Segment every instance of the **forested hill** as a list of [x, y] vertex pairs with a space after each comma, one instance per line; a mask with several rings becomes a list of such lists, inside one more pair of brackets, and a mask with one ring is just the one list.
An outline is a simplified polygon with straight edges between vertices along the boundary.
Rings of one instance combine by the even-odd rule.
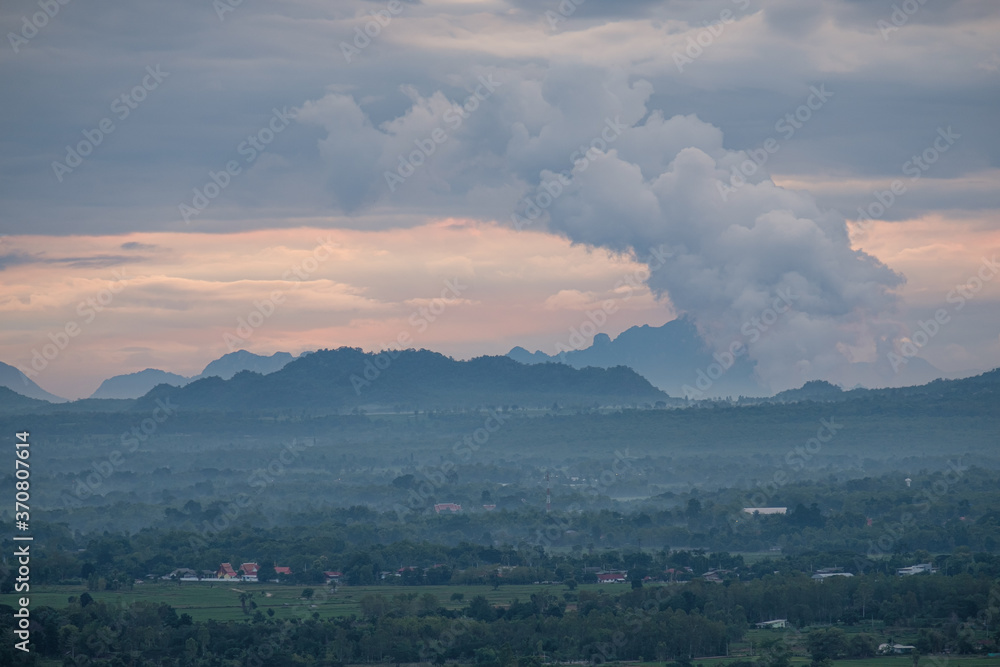
[[654, 405], [670, 398], [627, 367], [575, 369], [561, 364], [524, 365], [503, 356], [477, 358], [461, 362], [425, 349], [368, 354], [354, 347], [319, 351], [297, 359], [278, 371], [265, 376], [245, 371], [228, 380], [205, 378], [183, 387], [159, 386], [138, 401], [137, 408], [168, 397], [180, 404], [206, 410], [337, 409], [376, 406], [401, 409], [468, 408], [507, 405], [550, 407], [555, 403], [567, 407]]
[[820, 402], [839, 401], [863, 401], [867, 402], [907, 404], [930, 401], [939, 404], [995, 406], [1000, 407], [1000, 368], [972, 377], [953, 380], [939, 379], [923, 385], [897, 388], [873, 389], [860, 388], [844, 391], [834, 385], [821, 381], [810, 382], [798, 389], [781, 392], [770, 399], [750, 399], [744, 402], [773, 402], [784, 403], [810, 401]]

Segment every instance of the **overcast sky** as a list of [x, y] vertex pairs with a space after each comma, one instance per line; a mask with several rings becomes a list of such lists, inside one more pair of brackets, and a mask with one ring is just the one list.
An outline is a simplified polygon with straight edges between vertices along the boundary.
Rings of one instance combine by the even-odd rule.
[[[376, 350], [407, 334], [414, 345], [461, 357], [506, 353], [514, 344], [551, 353], [610, 302], [614, 307], [597, 329], [613, 336], [636, 323], [658, 325], [687, 313], [717, 349], [746, 339], [745, 327], [787, 293], [794, 303], [750, 349], [762, 380], [778, 391], [816, 377], [850, 382], [849, 366], [917, 353], [947, 375], [1000, 366], [1000, 280], [989, 261], [1000, 254], [1000, 5], [990, 0], [827, 0], [583, 0], [427, 0], [422, 2], [174, 0], [133, 3], [10, 0], [1, 7], [0, 90], [0, 360], [16, 365], [51, 392], [73, 398], [89, 395], [107, 376], [154, 367], [189, 375], [236, 346], [263, 354], [349, 345]], [[77, 334], [45, 363], [31, 359], [68, 327]], [[259, 326], [239, 325], [257, 309]], [[873, 217], [859, 225], [859, 208]]]

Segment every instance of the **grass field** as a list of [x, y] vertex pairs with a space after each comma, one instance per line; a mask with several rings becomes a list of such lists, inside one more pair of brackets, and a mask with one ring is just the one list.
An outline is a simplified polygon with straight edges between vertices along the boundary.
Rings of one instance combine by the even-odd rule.
[[[240, 593], [253, 593], [253, 600], [262, 614], [273, 608], [275, 619], [308, 617], [317, 612], [321, 618], [340, 617], [360, 613], [360, 601], [366, 594], [379, 593], [390, 599], [397, 595], [432, 593], [448, 609], [463, 608], [475, 595], [484, 595], [492, 605], [506, 605], [516, 599], [527, 601], [532, 594], [545, 590], [560, 597], [568, 590], [562, 585], [512, 585], [493, 590], [487, 586], [391, 586], [341, 587], [335, 592], [324, 596], [324, 586], [315, 586], [315, 599], [307, 600], [300, 597], [304, 587], [240, 583], [181, 583], [154, 582], [137, 585], [130, 591], [90, 592], [94, 599], [110, 604], [127, 604], [135, 601], [164, 602], [175, 608], [178, 614], [188, 613], [195, 621], [240, 621], [249, 618], [241, 609]], [[748, 656], [751, 643], [757, 647], [764, 638], [774, 636], [774, 630], [749, 630], [743, 641], [730, 646], [732, 657], [695, 658], [693, 667], [721, 667], [737, 660], [757, 660]], [[69, 597], [78, 597], [87, 590], [82, 586], [34, 586], [29, 596], [33, 610], [43, 606], [62, 608], [69, 606]], [[1000, 658], [952, 656], [923, 656], [918, 667], [1000, 667]], [[887, 656], [858, 660], [841, 660], [834, 663], [835, 667], [914, 667], [910, 656]], [[626, 585], [580, 585], [577, 590], [602, 590], [616, 594], [628, 590]], [[15, 605], [16, 595], [0, 595], [0, 604]], [[792, 660], [793, 667], [807, 667], [809, 659], [797, 657]], [[899, 628], [892, 628], [893, 635], [902, 638], [907, 634]], [[463, 600], [455, 601], [450, 598], [455, 593], [463, 594]], [[642, 663], [651, 667], [663, 667], [663, 663]], [[878, 638], [886, 629], [879, 627], [874, 634]]]
[[[236, 582], [230, 583], [181, 583], [156, 582], [137, 585], [130, 591], [91, 591], [92, 598], [111, 604], [127, 604], [135, 601], [164, 602], [175, 608], [178, 614], [188, 613], [196, 621], [214, 620], [229, 621], [245, 619], [240, 600], [241, 593], [253, 593], [253, 600], [264, 614], [272, 608], [276, 619], [309, 616], [316, 611], [324, 618], [360, 614], [360, 600], [369, 593], [379, 593], [388, 598], [402, 594], [435, 594], [443, 607], [450, 609], [463, 608], [475, 595], [484, 595], [492, 605], [506, 605], [516, 599], [527, 601], [532, 594], [544, 590], [561, 597], [568, 589], [561, 585], [517, 585], [501, 586], [496, 592], [487, 586], [375, 586], [341, 587], [334, 593], [324, 595], [324, 586], [314, 586], [315, 596], [312, 601], [301, 598], [304, 586], [269, 585]], [[86, 586], [34, 586], [30, 595], [32, 609], [43, 605], [62, 609], [69, 605], [68, 598], [86, 593]], [[610, 592], [628, 591], [627, 585], [604, 585], [580, 585], [577, 590], [606, 590]], [[16, 594], [0, 595], [0, 604], [15, 606]], [[453, 593], [464, 594], [463, 601], [450, 600]]]
[[[922, 656], [918, 667], [997, 667], [1000, 663], [1000, 658], [957, 656]], [[863, 659], [839, 660], [834, 661], [835, 667], [913, 667], [912, 657], [906, 656], [880, 656]], [[737, 659], [748, 659], [729, 657], [714, 657], [712, 658], [696, 658], [693, 662], [694, 667], [719, 667], [730, 663]], [[793, 666], [798, 667], [810, 664], [810, 659], [806, 657], [792, 657]], [[649, 663], [651, 667], [655, 664], [662, 665], [663, 663]]]

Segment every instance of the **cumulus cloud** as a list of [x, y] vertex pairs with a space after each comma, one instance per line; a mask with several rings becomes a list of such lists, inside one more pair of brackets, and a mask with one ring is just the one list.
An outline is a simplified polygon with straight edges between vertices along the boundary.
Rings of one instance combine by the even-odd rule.
[[[763, 380], [780, 389], [829, 374], [839, 366], [875, 355], [876, 344], [898, 335], [892, 317], [903, 278], [872, 256], [853, 248], [843, 216], [821, 208], [810, 194], [778, 187], [746, 152], [726, 149], [721, 130], [691, 114], [668, 118], [647, 104], [654, 92], [651, 83], [572, 63], [529, 78], [506, 71], [504, 85], [494, 93], [494, 112], [481, 119], [474, 135], [492, 146], [488, 150], [460, 132], [426, 155], [408, 178], [420, 179], [421, 188], [367, 192], [367, 201], [394, 198], [424, 206], [435, 201], [435, 183], [461, 184], [460, 172], [475, 172], [479, 185], [514, 184], [507, 213], [518, 213], [576, 242], [633, 255], [653, 266], [666, 253], [670, 259], [648, 279], [650, 287], [695, 320], [707, 340], [722, 350], [736, 339], [746, 344]], [[319, 145], [336, 180], [335, 191], [347, 207], [359, 204], [350, 171], [368, 170], [361, 182], [370, 182], [374, 171], [392, 172], [397, 161], [407, 161], [455, 104], [438, 91], [427, 97], [413, 94], [412, 105], [404, 114], [375, 128], [352, 96], [331, 94], [303, 109], [304, 118], [331, 130]], [[782, 297], [793, 305], [778, 323], [770, 322], [749, 339], [746, 330]], [[504, 123], [504, 114], [511, 109], [524, 121]], [[553, 298], [564, 308], [565, 296], [581, 292], [568, 290]], [[360, 165], [349, 157], [359, 151], [368, 157]]]
[[[705, 336], [721, 350], [734, 341], [746, 343], [763, 379], [779, 389], [826, 375], [839, 366], [855, 360], [855, 350], [874, 352], [875, 342], [896, 334], [890, 319], [897, 303], [893, 291], [904, 279], [873, 257], [852, 249], [843, 217], [820, 209], [809, 194], [782, 189], [765, 177], [724, 194], [721, 186], [730, 186], [734, 165], [748, 165], [747, 171], [759, 171], [744, 152], [725, 151], [716, 129], [691, 117], [665, 120], [653, 114], [647, 122], [627, 129], [620, 144], [593, 159], [587, 169], [577, 175], [550, 207], [550, 227], [577, 241], [632, 252], [652, 264], [651, 248], [666, 248], [672, 255], [663, 267], [651, 274], [650, 287], [669, 296], [675, 307], [692, 316]], [[791, 309], [764, 331], [754, 324], [783, 297], [791, 300]]]

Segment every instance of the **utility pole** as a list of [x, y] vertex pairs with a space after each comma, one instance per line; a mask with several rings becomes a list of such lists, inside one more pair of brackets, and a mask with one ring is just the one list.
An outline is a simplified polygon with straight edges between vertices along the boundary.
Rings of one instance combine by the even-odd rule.
[[550, 477], [548, 472], [546, 472], [546, 483], [547, 487], [546, 492], [546, 513], [551, 513], [551, 492]]

